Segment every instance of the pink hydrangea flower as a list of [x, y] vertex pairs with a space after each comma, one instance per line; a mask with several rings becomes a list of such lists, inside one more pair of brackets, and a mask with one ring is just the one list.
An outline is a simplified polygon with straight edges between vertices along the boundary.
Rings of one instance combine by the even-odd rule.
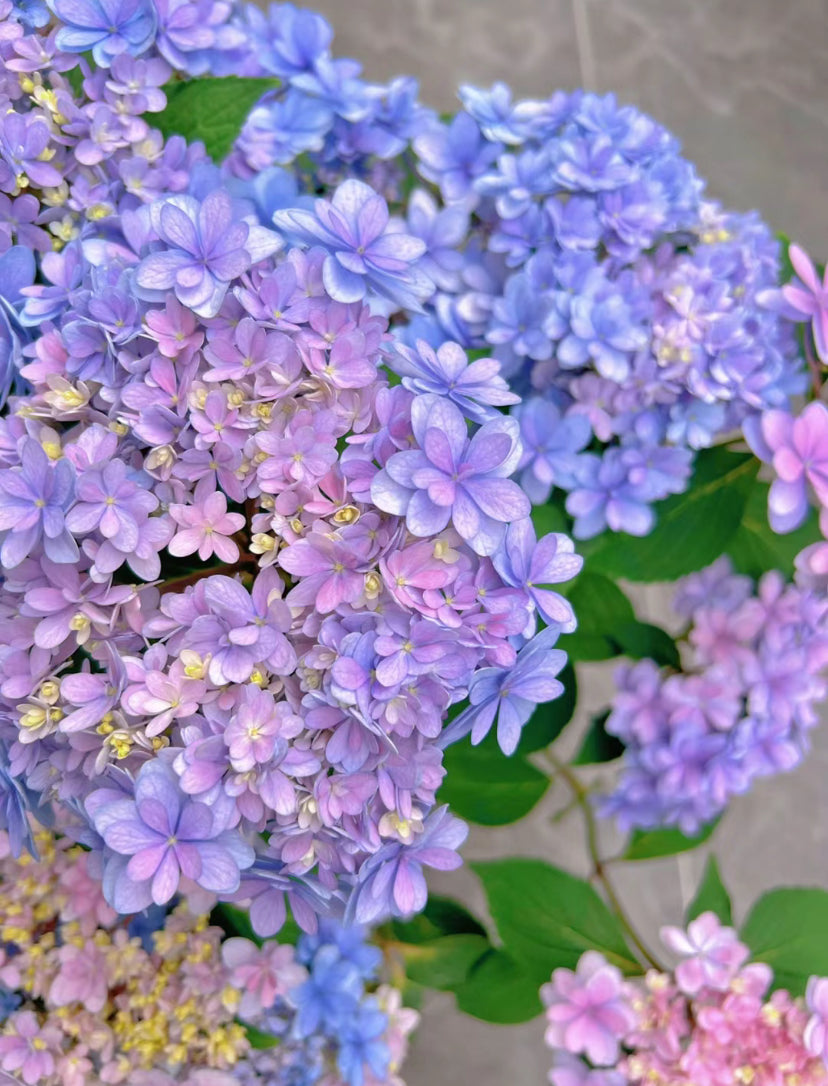
[[685, 958], [675, 970], [676, 981], [684, 993], [692, 995], [707, 987], [719, 990], [726, 990], [749, 955], [748, 948], [740, 942], [736, 933], [732, 928], [722, 926], [719, 920], [713, 912], [705, 912], [689, 924], [686, 931], [670, 926], [661, 929], [661, 938], [666, 947]]
[[576, 972], [561, 967], [552, 973], [552, 982], [541, 987], [541, 997], [547, 1007], [546, 1013], [547, 1021], [546, 1040], [549, 1045], [566, 1050], [573, 1054], [584, 1053], [592, 1063], [602, 1066], [611, 1066], [618, 1060], [620, 1041], [635, 1023], [635, 1016], [624, 989], [624, 982], [620, 971], [608, 963], [597, 951], [588, 951], [580, 958]]
[[295, 953], [292, 945], [269, 942], [259, 947], [247, 939], [235, 937], [225, 941], [222, 946], [222, 959], [230, 971], [231, 981], [243, 994], [239, 1007], [239, 1016], [245, 1019], [253, 1019], [262, 1011], [272, 1007], [276, 999], [302, 983], [307, 975], [305, 968], [295, 960]]
[[214, 554], [226, 563], [233, 563], [239, 560], [239, 547], [230, 537], [244, 526], [246, 520], [241, 513], [227, 513], [227, 500], [222, 491], [213, 491], [209, 480], [201, 480], [196, 488], [194, 505], [172, 504], [169, 508], [170, 514], [180, 528], [168, 545], [169, 553], [180, 557], [190, 555], [197, 552], [200, 559], [204, 562]]
[[61, 947], [59, 953], [60, 969], [49, 990], [49, 999], [55, 1006], [65, 1006], [75, 1002], [81, 1004], [94, 1013], [99, 1013], [107, 1003], [108, 995], [108, 973], [104, 956], [94, 945], [88, 943], [80, 948], [71, 944]]
[[61, 1030], [55, 1025], [48, 1023], [41, 1027], [36, 1014], [29, 1010], [23, 1010], [11, 1016], [5, 1027], [8, 1032], [0, 1038], [0, 1066], [6, 1071], [19, 1073], [27, 1086], [32, 1086], [53, 1073], [55, 1068], [55, 1052], [62, 1038]]

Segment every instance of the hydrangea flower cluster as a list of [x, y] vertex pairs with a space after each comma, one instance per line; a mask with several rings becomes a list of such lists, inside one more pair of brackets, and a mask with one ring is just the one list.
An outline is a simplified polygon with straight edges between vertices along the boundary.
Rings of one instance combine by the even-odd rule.
[[[391, 1076], [405, 1056], [406, 1037], [419, 1017], [401, 1005], [399, 991], [383, 984], [370, 997], [363, 989], [376, 980], [381, 953], [363, 941], [363, 932], [327, 924], [319, 935], [301, 940], [298, 948], [269, 941], [260, 947], [241, 938], [223, 939], [223, 931], [208, 922], [210, 897], [202, 892], [168, 910], [154, 908], [125, 924], [104, 900], [99, 880], [91, 873], [90, 856], [67, 839], [38, 831], [39, 858], [11, 856], [8, 835], [0, 836], [0, 1069], [16, 1074], [29, 1086], [89, 1086], [93, 1083], [136, 1086], [269, 1086], [300, 1082], [289, 1070], [299, 1065], [308, 1084], [319, 1081], [311, 1067], [324, 1068], [328, 1086], [376, 1086], [400, 1082]], [[341, 987], [337, 998], [327, 985], [325, 998], [338, 999], [336, 1047], [331, 1049], [332, 1020], [313, 1012], [313, 998], [321, 998], [313, 980], [326, 969]], [[268, 1049], [252, 1049], [244, 1024], [256, 1021], [273, 1036]], [[359, 972], [356, 980], [343, 965], [332, 968], [337, 959]], [[331, 1051], [339, 1062], [325, 1069]], [[309, 1058], [297, 1060], [300, 1048]]]
[[245, 992], [238, 1012], [243, 1019], [281, 1041], [277, 1046], [254, 1051], [233, 1070], [238, 1082], [253, 1086], [261, 1082], [299, 1086], [323, 1082], [327, 1086], [379, 1086], [386, 1083], [403, 1086], [396, 1074], [405, 1055], [408, 1035], [419, 1021], [417, 1013], [402, 1006], [399, 991], [388, 985], [375, 986], [382, 952], [365, 942], [362, 930], [355, 927], [346, 928], [323, 920], [316, 935], [302, 935], [295, 948], [266, 942], [261, 948], [243, 938], [231, 938], [222, 945], [223, 960], [230, 966], [232, 982]]
[[412, 196], [409, 229], [429, 217], [434, 258], [453, 242], [462, 215], [470, 215], [462, 263], [428, 303], [428, 313], [400, 333], [406, 342], [418, 337], [437, 343], [448, 333], [469, 349], [493, 348], [513, 388], [525, 397], [515, 410], [525, 442], [520, 481], [534, 502], [545, 503], [555, 487], [564, 492], [575, 535], [584, 539], [607, 529], [645, 536], [654, 525], [653, 502], [686, 489], [695, 453], [768, 408], [783, 408], [806, 384], [790, 323], [762, 299], [778, 281], [780, 245], [757, 216], [733, 214], [702, 198], [702, 185], [672, 137], [651, 119], [611, 98], [579, 92], [512, 104], [507, 87], [497, 84], [491, 91], [461, 90], [464, 108], [451, 123], [421, 132], [413, 142], [419, 173], [439, 188], [444, 208], [425, 190]]
[[[207, 918], [182, 902], [168, 915], [139, 917], [127, 928], [104, 900], [99, 880], [90, 873], [86, 851], [41, 830], [36, 835], [39, 858], [10, 856], [8, 835], [1, 834], [0, 887], [0, 1007], [0, 1067], [31, 1086], [86, 1086], [90, 1083], [202, 1083], [201, 1069], [229, 1070], [250, 1048], [243, 1028], [233, 1021], [242, 993], [231, 987], [230, 974], [220, 958], [221, 929], [208, 926]], [[228, 1073], [215, 1078], [216, 1084], [234, 1081]]]
[[617, 668], [614, 702], [605, 728], [626, 744], [620, 777], [613, 794], [599, 801], [599, 813], [616, 818], [622, 828], [676, 826], [691, 835], [722, 812], [731, 796], [747, 791], [755, 779], [795, 768], [808, 748], [808, 733], [818, 722], [818, 706], [826, 694], [824, 671], [828, 661], [828, 600], [823, 592], [787, 583], [779, 572], [767, 572], [755, 587], [750, 578], [736, 574], [725, 556], [705, 570], [679, 581], [672, 607], [688, 621], [683, 671], [673, 672], [647, 659]]
[[[515, 473], [523, 455], [519, 424], [498, 409], [514, 401], [493, 359], [470, 362], [456, 343], [407, 353], [399, 384], [384, 311], [421, 305], [434, 287], [419, 263], [426, 245], [390, 216], [383, 197], [354, 177], [309, 211], [293, 208], [264, 226], [250, 184], [219, 170], [197, 146], [151, 129], [171, 72], [221, 71], [265, 38], [307, 75], [303, 49], [313, 52], [315, 77], [345, 78], [317, 55], [321, 24], [286, 4], [265, 17], [224, 3], [118, 3], [53, 0], [57, 27], [33, 25], [6, 3], [2, 42], [4, 251], [0, 270], [17, 284], [4, 305], [9, 416], [0, 422], [0, 610], [7, 623], [0, 654], [0, 738], [5, 766], [3, 816], [17, 853], [27, 840], [26, 810], [53, 802], [74, 815], [76, 836], [100, 857], [105, 898], [121, 914], [163, 905], [191, 886], [248, 904], [258, 933], [275, 934], [290, 907], [301, 927], [313, 932], [319, 914], [343, 914], [360, 922], [416, 912], [426, 901], [423, 867], [455, 868], [466, 827], [436, 803], [445, 744], [471, 730], [477, 743], [497, 719], [501, 745], [512, 750], [535, 704], [559, 694], [564, 653], [551, 649], [558, 630], [575, 624], [570, 606], [549, 586], [573, 577], [581, 564], [565, 535], [535, 536]], [[444, 716], [468, 695], [478, 714], [442, 735]], [[537, 665], [534, 681], [508, 687], [516, 660]]]
[[808, 1007], [780, 988], [769, 994], [773, 973], [765, 963], [749, 962], [750, 952], [732, 928], [722, 926], [714, 913], [708, 911], [692, 921], [686, 931], [671, 927], [662, 929], [662, 943], [682, 960], [671, 974], [651, 970], [642, 981], [628, 981], [596, 951], [585, 952], [575, 970], [555, 969], [551, 982], [541, 989], [548, 1025], [545, 1039], [556, 1055], [549, 1079], [553, 1086], [623, 1086], [649, 1083], [676, 1086], [749, 1084], [753, 1086], [779, 1086], [783, 1083], [811, 1086], [828, 1082], [825, 1058], [827, 980], [812, 977], [807, 991]]

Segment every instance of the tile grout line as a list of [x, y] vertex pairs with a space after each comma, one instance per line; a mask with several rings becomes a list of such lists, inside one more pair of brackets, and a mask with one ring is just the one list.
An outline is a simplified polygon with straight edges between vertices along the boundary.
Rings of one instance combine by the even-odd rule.
[[589, 23], [589, 18], [586, 4], [588, 0], [571, 0], [571, 4], [574, 24], [575, 35], [581, 73], [581, 78], [584, 89], [591, 91], [597, 91], [596, 78], [596, 72]]

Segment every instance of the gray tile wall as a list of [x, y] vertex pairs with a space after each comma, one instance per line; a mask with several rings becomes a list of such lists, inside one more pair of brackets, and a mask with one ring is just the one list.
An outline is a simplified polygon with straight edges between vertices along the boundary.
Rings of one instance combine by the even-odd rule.
[[[419, 77], [425, 101], [442, 110], [452, 109], [455, 85], [462, 80], [484, 85], [503, 78], [522, 94], [544, 96], [557, 87], [611, 91], [646, 110], [675, 131], [709, 183], [710, 193], [735, 208], [758, 208], [773, 227], [805, 242], [823, 260], [828, 250], [828, 0], [347, 0], [319, 0], [313, 5], [334, 23], [337, 54], [361, 59], [369, 78], [386, 79], [401, 72]], [[716, 836], [715, 847], [741, 916], [760, 891], [779, 883], [828, 885], [828, 799], [824, 785], [828, 763], [828, 734], [817, 733], [811, 758], [798, 772], [766, 783], [733, 805]], [[409, 1086], [540, 1086], [550, 1061], [542, 1043], [542, 1020], [519, 1027], [492, 1027], [456, 1013], [451, 996], [434, 995], [425, 1006], [422, 1025], [404, 1073]], [[525, 822], [498, 830], [474, 829], [464, 852], [468, 860], [518, 854], [540, 856], [575, 871], [583, 870], [581, 828], [575, 815], [553, 826], [549, 816], [567, 797], [555, 788]], [[629, 865], [616, 873], [620, 893], [652, 943], [660, 924], [677, 922], [701, 872], [705, 856], [699, 851], [678, 860]], [[483, 907], [473, 875], [466, 870], [433, 880], [434, 889]], [[602, 705], [607, 677], [593, 666], [579, 675], [581, 688], [596, 707]], [[652, 590], [641, 597], [642, 610], [664, 621], [664, 594]]]

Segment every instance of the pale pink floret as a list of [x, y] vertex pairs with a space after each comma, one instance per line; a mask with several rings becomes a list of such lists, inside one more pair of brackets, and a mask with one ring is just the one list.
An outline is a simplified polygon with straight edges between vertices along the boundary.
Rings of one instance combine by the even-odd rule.
[[661, 938], [664, 945], [685, 959], [675, 970], [676, 980], [681, 990], [690, 995], [694, 995], [705, 987], [717, 990], [726, 990], [749, 955], [748, 948], [739, 942], [736, 932], [731, 928], [723, 927], [714, 913], [706, 912], [689, 924], [686, 931], [673, 927], [661, 928]]
[[180, 528], [168, 545], [169, 552], [176, 556], [187, 556], [197, 552], [200, 559], [204, 562], [214, 554], [226, 563], [236, 562], [239, 557], [239, 547], [230, 537], [244, 526], [246, 520], [241, 513], [227, 513], [227, 500], [224, 494], [218, 490], [208, 494], [200, 481], [195, 492], [195, 505], [172, 504], [168, 511]]
[[239, 1009], [240, 1017], [250, 1019], [267, 1009], [271, 1008], [278, 997], [282, 997], [305, 980], [307, 975], [303, 966], [295, 961], [294, 949], [290, 944], [281, 945], [271, 941], [260, 948], [247, 939], [235, 937], [225, 941], [222, 946], [222, 958], [231, 974], [231, 983], [243, 993]]
[[566, 969], [556, 969], [552, 975], [552, 982], [541, 987], [541, 997], [547, 1006], [546, 1015], [548, 1023], [545, 1039], [550, 1046], [565, 1049], [573, 1054], [584, 1053], [592, 1063], [603, 1066], [612, 1066], [619, 1058], [619, 1043], [635, 1023], [635, 1016], [625, 991], [623, 978], [619, 970], [607, 962], [599, 952], [588, 951], [579, 960], [576, 972]]
[[59, 972], [53, 981], [49, 990], [49, 1000], [56, 1006], [64, 1006], [74, 1003], [82, 1004], [88, 1010], [98, 1014], [107, 1003], [109, 978], [105, 956], [94, 946], [88, 942], [80, 948], [70, 944], [60, 948], [58, 955], [60, 962]]

